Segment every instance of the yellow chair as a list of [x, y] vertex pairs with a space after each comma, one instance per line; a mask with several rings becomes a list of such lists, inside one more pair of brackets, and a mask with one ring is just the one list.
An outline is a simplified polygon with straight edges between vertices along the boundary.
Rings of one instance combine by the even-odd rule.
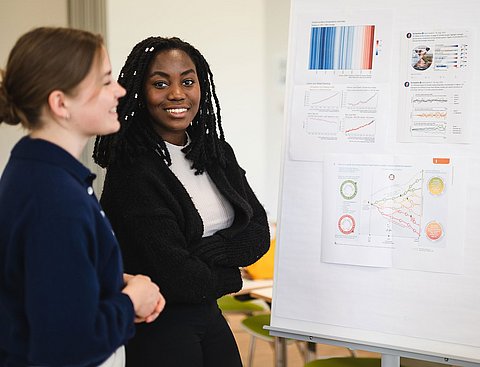
[[275, 245], [276, 241], [274, 237], [270, 242], [270, 246], [268, 251], [257, 261], [253, 264], [246, 267], [244, 269], [248, 274], [250, 278], [254, 280], [261, 279], [272, 279], [274, 271], [274, 261]]

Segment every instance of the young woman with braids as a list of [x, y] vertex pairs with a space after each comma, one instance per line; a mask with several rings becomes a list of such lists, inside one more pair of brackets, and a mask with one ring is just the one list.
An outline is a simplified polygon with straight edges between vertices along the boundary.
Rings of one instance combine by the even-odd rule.
[[98, 134], [112, 133], [120, 129], [115, 107], [125, 91], [111, 76], [110, 62], [101, 38], [88, 32], [65, 28], [37, 28], [20, 37], [11, 51], [5, 71], [0, 70], [0, 121], [12, 125], [22, 124], [30, 132], [15, 145], [0, 182], [0, 367], [31, 366], [122, 367], [125, 363], [123, 346], [134, 333], [134, 320], [152, 322], [163, 308], [164, 300], [157, 287], [148, 277], [123, 274], [120, 250], [109, 223], [99, 205], [92, 188], [93, 174], [77, 160], [89, 138]]
[[233, 335], [216, 304], [216, 298], [240, 290], [242, 283], [239, 268], [255, 262], [268, 250], [269, 234], [266, 213], [247, 182], [244, 171], [238, 164], [231, 146], [225, 141], [221, 123], [219, 104], [210, 67], [200, 52], [189, 44], [177, 38], [150, 37], [138, 43], [133, 49], [120, 73], [119, 82], [128, 92], [120, 101], [118, 108], [121, 129], [117, 133], [97, 138], [94, 154], [95, 162], [108, 169], [101, 201], [111, 221], [121, 246], [126, 269], [131, 272], [139, 271], [151, 277], [161, 288], [167, 302], [165, 310], [155, 322], [147, 325], [137, 325], [137, 335], [127, 344], [127, 366], [224, 367], [241, 366], [241, 361]]

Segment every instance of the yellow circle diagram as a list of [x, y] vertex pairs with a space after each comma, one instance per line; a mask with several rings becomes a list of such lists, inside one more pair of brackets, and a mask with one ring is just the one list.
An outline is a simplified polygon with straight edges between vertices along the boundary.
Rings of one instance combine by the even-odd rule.
[[425, 233], [428, 239], [432, 240], [430, 241], [435, 241], [439, 239], [443, 236], [443, 228], [441, 224], [435, 221], [431, 221], [426, 225], [425, 229]]
[[428, 189], [431, 194], [436, 196], [440, 195], [444, 192], [445, 188], [445, 184], [444, 180], [440, 177], [432, 177], [428, 182]]

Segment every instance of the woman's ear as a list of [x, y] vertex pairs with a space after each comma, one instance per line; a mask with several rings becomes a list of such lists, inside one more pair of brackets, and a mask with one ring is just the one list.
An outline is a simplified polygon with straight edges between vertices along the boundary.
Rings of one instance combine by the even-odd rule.
[[49, 94], [48, 99], [48, 104], [51, 111], [53, 115], [63, 119], [67, 119], [68, 120], [70, 116], [66, 106], [66, 97], [63, 92], [58, 90], [54, 90]]

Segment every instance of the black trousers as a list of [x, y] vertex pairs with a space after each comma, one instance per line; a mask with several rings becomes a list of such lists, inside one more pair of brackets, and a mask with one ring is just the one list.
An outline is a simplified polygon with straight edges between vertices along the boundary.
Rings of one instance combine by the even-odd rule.
[[156, 320], [150, 324], [138, 324], [136, 335], [126, 346], [126, 367], [241, 367], [242, 363], [236, 342], [230, 328], [218, 307], [216, 301], [210, 301], [196, 305], [168, 305]]

